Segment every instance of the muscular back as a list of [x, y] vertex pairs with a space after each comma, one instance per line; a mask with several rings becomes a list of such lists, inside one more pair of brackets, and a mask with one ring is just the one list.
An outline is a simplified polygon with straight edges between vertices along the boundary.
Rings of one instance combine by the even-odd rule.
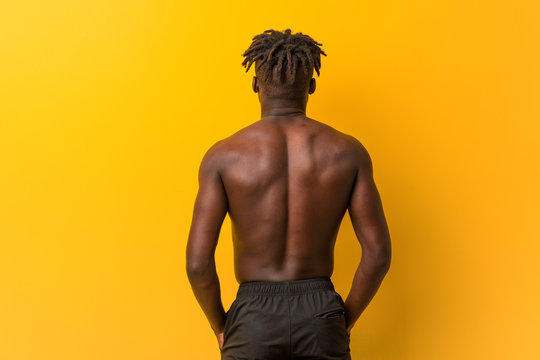
[[282, 119], [276, 118], [260, 120], [216, 144], [215, 157], [219, 158], [219, 171], [226, 194], [234, 244], [235, 274], [239, 282], [258, 280], [277, 281], [332, 275], [333, 270], [333, 255], [335, 242], [340, 224], [348, 206], [356, 175], [359, 168], [359, 152], [363, 149], [357, 140], [315, 120], [304, 117]]

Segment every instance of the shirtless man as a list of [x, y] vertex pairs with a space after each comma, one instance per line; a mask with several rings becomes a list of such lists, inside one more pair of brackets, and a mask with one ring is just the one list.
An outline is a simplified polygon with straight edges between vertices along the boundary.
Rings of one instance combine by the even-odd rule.
[[[186, 269], [193, 291], [217, 338], [222, 360], [285, 359], [350, 359], [350, 331], [377, 291], [390, 266], [391, 252], [390, 237], [379, 194], [374, 181], [370, 155], [358, 140], [327, 125], [306, 116], [307, 97], [315, 91], [314, 69], [319, 76], [320, 54], [326, 55], [312, 38], [301, 33], [293, 34], [288, 29], [283, 32], [268, 30], [254, 37], [253, 42], [243, 55], [248, 69], [254, 62], [256, 75], [251, 85], [261, 104], [261, 119], [213, 145], [203, 157], [199, 171], [199, 184], [187, 246]], [[340, 224], [347, 209], [362, 250], [362, 256], [345, 302], [335, 290], [329, 277], [333, 274], [334, 247]], [[223, 309], [214, 255], [222, 223], [227, 212], [231, 218], [235, 276], [240, 285], [236, 298], [227, 312]]]

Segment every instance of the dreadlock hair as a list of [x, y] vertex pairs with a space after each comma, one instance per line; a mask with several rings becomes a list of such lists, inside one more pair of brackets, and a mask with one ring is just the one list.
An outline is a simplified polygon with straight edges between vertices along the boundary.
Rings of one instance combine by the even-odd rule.
[[295, 97], [302, 96], [307, 92], [314, 69], [320, 76], [321, 59], [320, 54], [327, 56], [319, 46], [323, 44], [317, 42], [309, 36], [301, 33], [291, 34], [291, 30], [287, 29], [283, 32], [270, 29], [252, 38], [253, 42], [247, 50], [241, 55], [246, 57], [241, 65], [246, 66], [246, 73], [255, 61], [255, 72], [266, 95], [277, 97]]

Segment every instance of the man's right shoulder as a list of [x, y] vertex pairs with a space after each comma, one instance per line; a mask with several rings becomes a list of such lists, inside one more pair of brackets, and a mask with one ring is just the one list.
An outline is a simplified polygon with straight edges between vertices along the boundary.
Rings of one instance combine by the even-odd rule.
[[229, 152], [237, 147], [237, 145], [241, 143], [243, 138], [245, 137], [248, 130], [247, 127], [245, 127], [228, 136], [218, 140], [212, 145], [207, 149], [205, 156], [212, 157], [221, 157], [225, 155]]

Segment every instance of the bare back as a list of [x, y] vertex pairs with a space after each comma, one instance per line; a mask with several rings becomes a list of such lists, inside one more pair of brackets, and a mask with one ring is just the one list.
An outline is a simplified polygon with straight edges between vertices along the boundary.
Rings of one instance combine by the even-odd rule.
[[221, 163], [220, 174], [226, 192], [233, 235], [235, 272], [238, 282], [261, 280], [279, 281], [332, 275], [333, 269], [333, 256], [335, 242], [342, 219], [347, 209], [358, 166], [358, 143], [351, 137], [315, 120], [304, 117], [282, 120], [274, 118], [270, 121], [260, 120], [219, 142], [217, 149]]

